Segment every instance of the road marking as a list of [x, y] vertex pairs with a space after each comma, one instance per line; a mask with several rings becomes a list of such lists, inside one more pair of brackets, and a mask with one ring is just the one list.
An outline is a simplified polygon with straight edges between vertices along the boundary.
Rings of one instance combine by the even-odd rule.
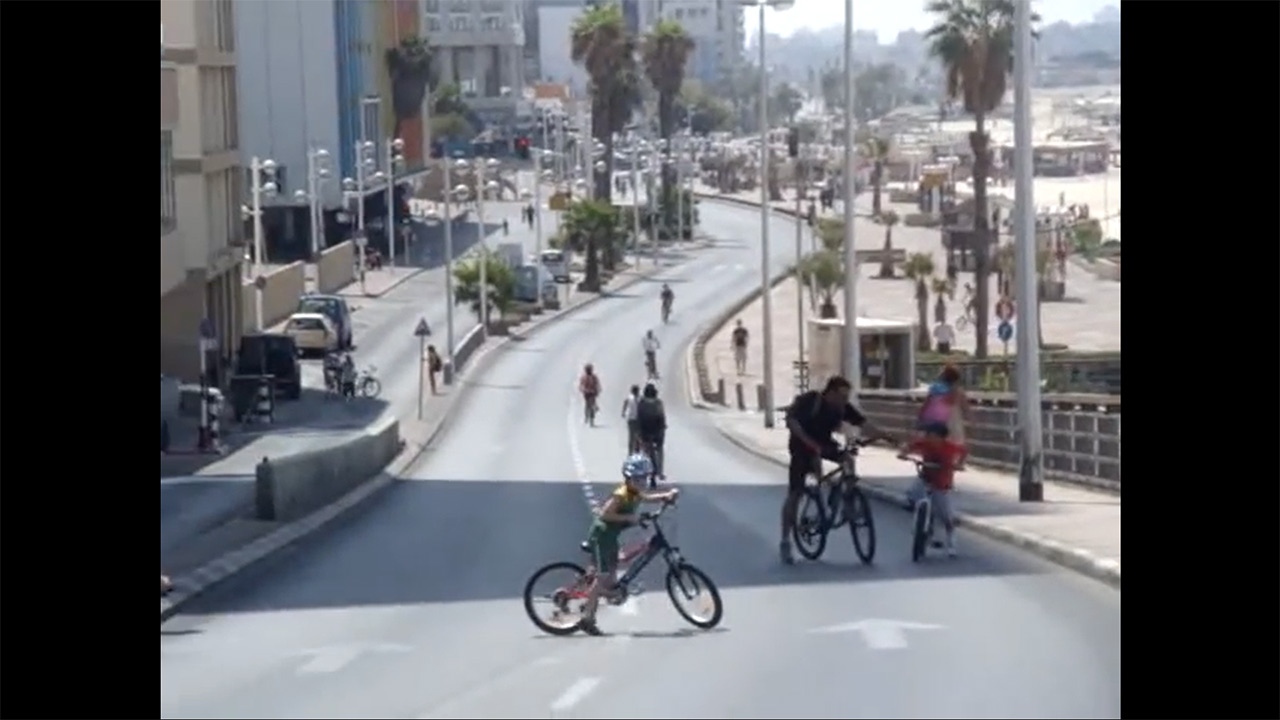
[[550, 704], [550, 710], [554, 713], [564, 712], [571, 709], [587, 697], [598, 685], [602, 679], [598, 677], [581, 678], [575, 682]]
[[906, 632], [908, 630], [921, 631], [941, 629], [941, 626], [931, 624], [897, 620], [875, 619], [867, 619], [859, 621], [829, 626], [815, 629], [810, 632], [826, 634], [859, 633], [869, 649], [878, 650], [904, 649], [908, 646]]
[[575, 381], [571, 389], [569, 408], [567, 415], [567, 432], [571, 457], [574, 467], [575, 474], [580, 484], [584, 498], [589, 511], [594, 512], [596, 503], [592, 484], [588, 475], [586, 465], [579, 442], [577, 421], [581, 419], [582, 415], [574, 398], [577, 386]]
[[630, 598], [618, 608], [620, 614], [630, 616], [634, 616], [639, 615], [638, 598]]

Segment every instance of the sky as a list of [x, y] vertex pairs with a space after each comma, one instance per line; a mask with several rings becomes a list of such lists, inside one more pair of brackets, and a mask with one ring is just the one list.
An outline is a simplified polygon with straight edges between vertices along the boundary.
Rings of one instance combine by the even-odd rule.
[[[856, 29], [876, 30], [881, 43], [891, 43], [900, 31], [911, 29], [923, 30], [930, 25], [930, 17], [924, 10], [925, 0], [854, 0], [854, 25]], [[794, 8], [784, 11], [766, 10], [766, 29], [771, 34], [788, 36], [801, 28], [816, 29], [843, 25], [845, 4], [843, 0], [796, 0]], [[1064, 20], [1073, 23], [1089, 22], [1098, 10], [1108, 5], [1120, 6], [1119, 0], [1033, 0], [1033, 8], [1048, 23]], [[751, 39], [756, 33], [758, 11], [747, 7], [745, 14], [747, 37]]]

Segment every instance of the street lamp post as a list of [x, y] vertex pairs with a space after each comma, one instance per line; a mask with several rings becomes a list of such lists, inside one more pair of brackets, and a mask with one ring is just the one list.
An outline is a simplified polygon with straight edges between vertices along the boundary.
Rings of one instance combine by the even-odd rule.
[[677, 225], [677, 236], [675, 246], [678, 250], [684, 239], [684, 180], [683, 175], [684, 153], [684, 145], [677, 134], [678, 144], [678, 150], [675, 155], [676, 195]]
[[639, 213], [640, 212], [638, 195], [639, 191], [639, 138], [634, 138], [631, 144], [631, 192], [633, 208], [633, 248], [635, 267], [639, 268], [640, 258], [640, 231], [641, 227]]
[[769, 237], [770, 206], [768, 192], [768, 166], [770, 150], [768, 139], [768, 84], [766, 68], [766, 35], [765, 9], [786, 10], [794, 5], [794, 0], [759, 0], [759, 2], [743, 2], [748, 5], [755, 4], [758, 9], [760, 86], [759, 91], [760, 160], [761, 224], [761, 289], [763, 305], [763, 317], [762, 326], [763, 346], [762, 353], [765, 394], [762, 410], [766, 429], [774, 427], [774, 404], [772, 314]]
[[1015, 99], [1015, 168], [1016, 241], [1015, 252], [1018, 307], [1021, 311], [1018, 321], [1016, 357], [1018, 414], [1022, 454], [1019, 477], [1019, 500], [1029, 502], [1043, 501], [1042, 413], [1039, 362], [1039, 319], [1036, 312], [1038, 281], [1036, 270], [1036, 243], [1032, 148], [1031, 91], [1032, 56], [1031, 9], [1029, 0], [1015, 0], [1014, 67]]
[[802, 274], [798, 271], [803, 260], [802, 237], [804, 223], [802, 209], [802, 203], [807, 187], [807, 177], [802, 177], [800, 173], [800, 153], [797, 151], [796, 165], [795, 234], [796, 300], [797, 324], [797, 355], [801, 368], [806, 361], [805, 350], [805, 330], [803, 289]]
[[859, 272], [855, 242], [855, 148], [854, 107], [853, 0], [845, 0], [844, 56], [844, 113], [845, 131], [843, 196], [845, 221], [844, 226], [844, 306], [845, 322], [842, 331], [846, 376], [855, 394], [861, 389], [861, 375], [860, 340], [857, 324], [857, 288]]
[[251, 208], [249, 212], [253, 221], [255, 308], [255, 327], [260, 332], [264, 331], [263, 286], [266, 280], [263, 272], [265, 259], [263, 217], [262, 201], [264, 196], [271, 197], [278, 191], [275, 181], [276, 163], [270, 159], [261, 160], [254, 156], [251, 160]]
[[[474, 171], [476, 190], [478, 241], [480, 248], [479, 273], [480, 291], [480, 316], [482, 337], [487, 340], [489, 331], [489, 301], [487, 270], [488, 259], [487, 238], [484, 213], [485, 209], [486, 191], [499, 187], [495, 181], [485, 181], [486, 169], [496, 171], [500, 164], [497, 160], [492, 158], [484, 160], [477, 158], [475, 164]], [[457, 164], [459, 169], [467, 169], [470, 165], [465, 159], [458, 159]]]
[[451, 385], [456, 368], [454, 353], [455, 340], [454, 327], [454, 260], [452, 228], [453, 218], [451, 207], [451, 197], [453, 193], [449, 158], [445, 157], [443, 164], [443, 185], [442, 194], [444, 215], [442, 219], [444, 226], [446, 305], [446, 332], [447, 352], [450, 370], [447, 380]]
[[370, 141], [356, 141], [355, 146], [355, 179], [347, 178], [343, 180], [344, 195], [349, 200], [354, 199], [356, 206], [356, 225], [357, 265], [362, 294], [366, 292], [366, 265], [365, 250], [367, 246], [367, 238], [365, 234], [365, 191], [369, 174], [374, 168], [374, 144]]
[[541, 216], [542, 203], [541, 184], [545, 181], [551, 179], [552, 174], [550, 170], [543, 171], [542, 160], [545, 151], [540, 148], [534, 148], [532, 154], [534, 162], [533, 187], [531, 191], [524, 191], [521, 196], [525, 199], [532, 198], [534, 210], [535, 242], [535, 258], [534, 267], [536, 303], [539, 311], [544, 310], [543, 293], [543, 267], [542, 263], [543, 241], [542, 214]]
[[404, 160], [403, 154], [404, 141], [399, 138], [386, 140], [385, 150], [386, 170], [386, 199], [387, 225], [386, 232], [389, 248], [389, 265], [394, 269], [396, 252], [395, 245], [396, 236], [395, 215], [395, 174], [397, 169], [403, 166]]
[[307, 191], [299, 191], [294, 195], [308, 202], [310, 218], [310, 239], [312, 260], [316, 262], [323, 245], [323, 210], [321, 194], [321, 185], [331, 174], [328, 165], [330, 154], [323, 148], [311, 148], [307, 154]]

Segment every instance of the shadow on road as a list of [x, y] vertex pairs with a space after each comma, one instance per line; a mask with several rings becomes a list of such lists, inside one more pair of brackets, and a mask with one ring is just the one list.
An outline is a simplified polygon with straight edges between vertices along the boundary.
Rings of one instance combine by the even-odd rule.
[[[187, 614], [254, 612], [299, 609], [518, 599], [531, 572], [550, 561], [586, 561], [578, 546], [590, 524], [580, 482], [403, 480], [316, 538], [254, 569], [190, 605]], [[977, 553], [956, 559], [936, 558], [915, 565], [908, 560], [908, 514], [880, 504], [873, 504], [879, 545], [876, 565], [863, 566], [854, 558], [848, 530], [836, 530], [830, 538], [826, 562], [781, 566], [776, 558], [776, 511], [779, 489], [767, 485], [689, 485], [679, 507], [664, 517], [664, 528], [690, 561], [705, 570], [724, 591], [751, 586], [906, 581], [923, 579], [1035, 574], [1044, 569], [1015, 554]], [[648, 587], [660, 587], [665, 565], [658, 559], [641, 575]], [[744, 525], [744, 511], [757, 522], [767, 522], [763, 528]], [[592, 489], [596, 498], [604, 496], [611, 488], [599, 484]], [[630, 531], [623, 540], [634, 539], [639, 531]]]

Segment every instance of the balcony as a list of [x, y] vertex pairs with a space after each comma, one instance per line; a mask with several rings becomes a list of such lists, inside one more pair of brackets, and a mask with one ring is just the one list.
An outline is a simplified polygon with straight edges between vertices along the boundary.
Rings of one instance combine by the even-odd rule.
[[161, 129], [172, 129], [179, 122], [179, 114], [176, 67], [171, 63], [161, 61], [161, 88], [160, 93]]

